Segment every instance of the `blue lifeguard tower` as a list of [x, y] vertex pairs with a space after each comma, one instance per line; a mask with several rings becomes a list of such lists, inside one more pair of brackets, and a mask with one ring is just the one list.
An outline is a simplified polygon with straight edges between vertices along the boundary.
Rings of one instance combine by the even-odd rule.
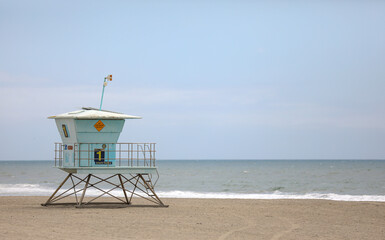
[[[140, 117], [109, 111], [89, 107], [70, 112], [49, 117], [49, 119], [55, 119], [57, 128], [60, 134], [62, 143], [55, 143], [55, 167], [69, 173], [43, 206], [59, 204], [59, 201], [70, 196], [75, 197], [76, 206], [80, 207], [96, 203], [101, 196], [109, 196], [126, 205], [130, 205], [134, 197], [139, 197], [147, 200], [159, 206], [165, 206], [155, 192], [154, 187], [159, 177], [155, 161], [155, 143], [119, 143], [118, 140], [126, 119], [140, 119]], [[91, 188], [96, 189], [100, 194], [92, 199], [85, 202], [86, 191]], [[123, 197], [116, 196], [118, 192], [123, 193]], [[69, 188], [65, 190], [64, 186], [70, 184]], [[105, 190], [106, 185], [112, 189]], [[153, 176], [157, 176], [154, 182]]]

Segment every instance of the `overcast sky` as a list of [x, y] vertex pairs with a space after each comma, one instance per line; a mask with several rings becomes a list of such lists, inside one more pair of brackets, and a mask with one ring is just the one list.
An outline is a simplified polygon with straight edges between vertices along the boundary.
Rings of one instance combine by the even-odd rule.
[[108, 74], [113, 74], [113, 81], [106, 87], [103, 109], [143, 116], [142, 120], [127, 120], [119, 142], [157, 142], [157, 159], [385, 159], [385, 1], [117, 1], [0, 1], [0, 160], [53, 160], [54, 142], [61, 141], [53, 120], [47, 120], [48, 116], [78, 109], [84, 106], [99, 107], [103, 78]]

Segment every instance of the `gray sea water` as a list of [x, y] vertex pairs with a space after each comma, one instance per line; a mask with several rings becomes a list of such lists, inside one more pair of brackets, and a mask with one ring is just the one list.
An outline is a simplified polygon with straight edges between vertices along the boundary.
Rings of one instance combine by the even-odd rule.
[[[359, 201], [385, 201], [385, 160], [158, 160], [157, 164], [160, 177], [155, 188], [160, 197], [186, 198], [230, 198], [253, 199], [321, 199]], [[0, 161], [0, 196], [22, 196], [26, 195], [41, 196], [49, 196], [65, 177], [66, 173], [53, 167], [53, 161]]]

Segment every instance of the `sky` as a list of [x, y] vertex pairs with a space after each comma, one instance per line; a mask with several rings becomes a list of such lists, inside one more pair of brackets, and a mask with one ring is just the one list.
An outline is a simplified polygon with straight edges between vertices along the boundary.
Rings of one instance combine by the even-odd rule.
[[114, 79], [105, 89], [103, 109], [141, 116], [141, 120], [127, 120], [118, 142], [157, 142], [157, 159], [385, 159], [385, 1], [320, 1], [198, 1], [38, 1], [0, 0], [0, 160], [53, 160], [54, 142], [61, 141], [54, 122], [46, 117], [87, 107], [99, 107], [103, 80], [110, 73]]

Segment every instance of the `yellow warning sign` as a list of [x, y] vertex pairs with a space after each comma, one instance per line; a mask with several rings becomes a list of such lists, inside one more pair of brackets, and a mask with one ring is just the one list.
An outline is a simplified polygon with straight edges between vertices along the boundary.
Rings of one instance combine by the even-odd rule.
[[99, 132], [105, 127], [105, 125], [100, 119], [94, 126]]

